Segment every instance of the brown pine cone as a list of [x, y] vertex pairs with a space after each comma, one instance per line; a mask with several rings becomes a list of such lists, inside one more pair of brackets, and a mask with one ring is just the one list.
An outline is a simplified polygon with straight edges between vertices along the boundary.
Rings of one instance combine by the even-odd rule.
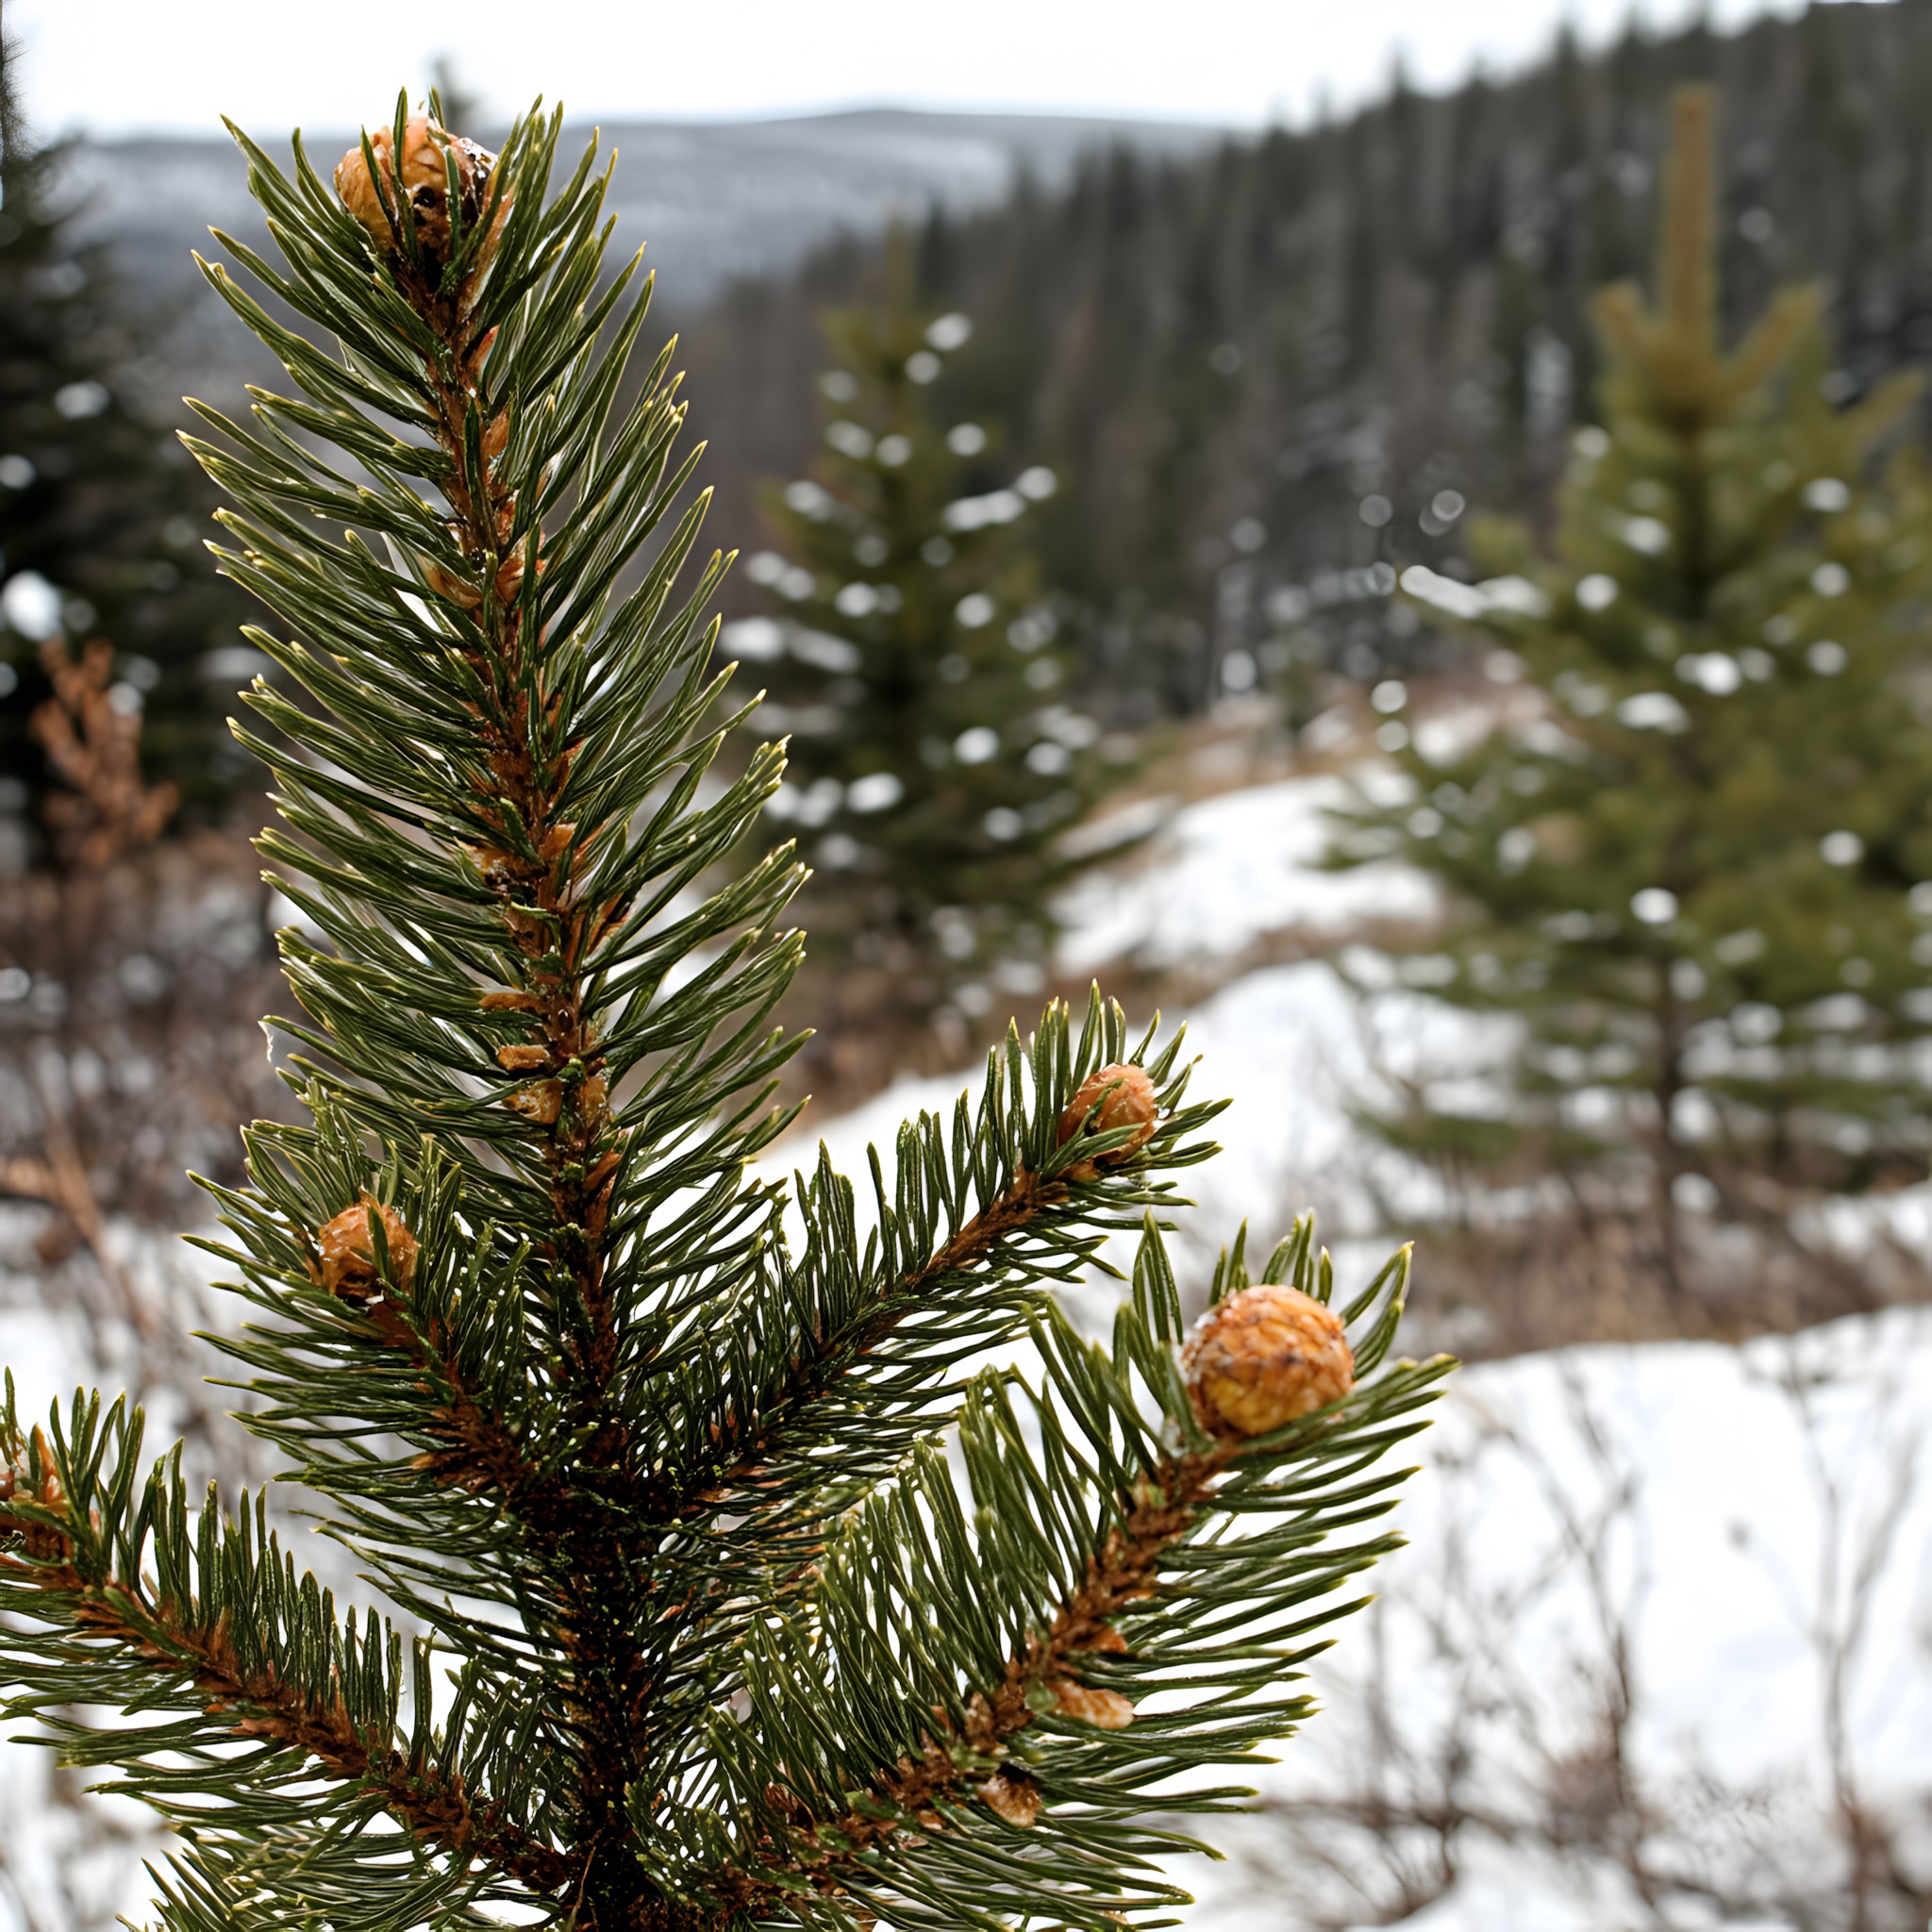
[[[440, 268], [447, 258], [451, 240], [446, 154], [455, 157], [461, 211], [465, 224], [475, 223], [487, 204], [489, 179], [497, 158], [475, 143], [449, 133], [426, 116], [419, 113], [406, 124], [401, 170], [402, 190], [410, 203], [419, 248], [431, 266]], [[346, 153], [335, 171], [335, 186], [346, 208], [367, 229], [382, 258], [397, 255], [400, 245], [359, 143]], [[370, 132], [369, 143], [392, 206], [397, 192], [392, 129], [384, 125]]]
[[1263, 1435], [1341, 1398], [1354, 1385], [1354, 1362], [1341, 1321], [1330, 1308], [1301, 1291], [1286, 1285], [1259, 1284], [1236, 1293], [1204, 1314], [1183, 1353], [1182, 1363], [1194, 1410], [1204, 1428], [1226, 1438]]
[[399, 1289], [406, 1293], [412, 1287], [419, 1244], [395, 1208], [375, 1203], [366, 1197], [330, 1219], [316, 1234], [320, 1260], [314, 1271], [320, 1285], [332, 1294], [356, 1303], [377, 1298], [384, 1291], [376, 1267], [368, 1217], [373, 1206], [383, 1225], [391, 1273]]
[[1158, 1132], [1158, 1104], [1151, 1079], [1141, 1066], [1115, 1063], [1089, 1075], [1060, 1116], [1058, 1127], [1058, 1141], [1063, 1146], [1076, 1135], [1104, 1133], [1128, 1127], [1136, 1129], [1128, 1141], [1111, 1150], [1061, 1170], [1065, 1179], [1092, 1181], [1101, 1168], [1121, 1165]]
[[977, 1795], [998, 1815], [1015, 1827], [1029, 1828], [1035, 1824], [1043, 1807], [1039, 1785], [1030, 1774], [1019, 1767], [1009, 1765], [1003, 1768], [990, 1779], [976, 1787]]

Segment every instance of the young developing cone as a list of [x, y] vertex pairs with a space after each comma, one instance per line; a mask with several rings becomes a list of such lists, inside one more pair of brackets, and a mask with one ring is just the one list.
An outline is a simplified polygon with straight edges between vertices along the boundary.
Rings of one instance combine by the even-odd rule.
[[505, 1097], [502, 1103], [539, 1125], [553, 1125], [560, 1116], [563, 1091], [560, 1081], [549, 1079], [522, 1088]]
[[[419, 249], [439, 267], [447, 258], [451, 239], [446, 153], [455, 157], [462, 213], [467, 224], [477, 219], [487, 201], [487, 185], [497, 158], [477, 144], [450, 133], [423, 113], [407, 121], [400, 172], [392, 158], [393, 133], [387, 125], [371, 131], [368, 141], [392, 208], [397, 196], [397, 175], [410, 205]], [[346, 208], [368, 230], [382, 257], [397, 254], [400, 244], [359, 143], [345, 154], [335, 172], [335, 186]], [[487, 257], [494, 230], [476, 258], [478, 267]]]
[[462, 848], [475, 864], [484, 880], [492, 886], [512, 885], [517, 882], [520, 862], [513, 855], [498, 847], [483, 845], [467, 845]]
[[1043, 1807], [1038, 1783], [1030, 1774], [1019, 1768], [1008, 1766], [976, 1788], [977, 1794], [992, 1810], [1008, 1824], [1020, 1828], [1029, 1828], [1035, 1824]]
[[432, 561], [424, 565], [425, 582], [432, 591], [473, 612], [481, 608], [484, 594], [476, 586]]
[[542, 1011], [543, 1002], [538, 995], [523, 991], [499, 990], [482, 993], [478, 1000], [478, 1009], [487, 1012], [513, 1011], [535, 1014]]
[[1197, 1418], [1212, 1434], [1242, 1438], [1263, 1435], [1341, 1398], [1354, 1385], [1354, 1361], [1341, 1319], [1329, 1308], [1296, 1288], [1278, 1284], [1257, 1284], [1224, 1300], [1203, 1316], [1183, 1353], [1182, 1365]]
[[[501, 562], [495, 575], [493, 587], [498, 603], [508, 604], [514, 601], [520, 592], [525, 571], [525, 559], [531, 548], [530, 539], [526, 537]], [[538, 563], [539, 575], [542, 573], [543, 563], [541, 558]]]
[[1134, 1720], [1134, 1707], [1124, 1696], [1110, 1690], [1094, 1689], [1068, 1680], [1061, 1680], [1052, 1686], [1059, 1713], [1105, 1730], [1120, 1730], [1128, 1727]]
[[1117, 1063], [1101, 1069], [1088, 1076], [1059, 1118], [1058, 1133], [1061, 1146], [1079, 1134], [1097, 1134], [1131, 1127], [1135, 1130], [1128, 1141], [1091, 1159], [1076, 1162], [1063, 1171], [1066, 1177], [1077, 1181], [1094, 1180], [1101, 1168], [1121, 1165], [1158, 1132], [1158, 1103], [1152, 1082], [1142, 1067]]
[[373, 1299], [384, 1291], [377, 1270], [368, 1219], [373, 1206], [383, 1225], [391, 1273], [398, 1287], [406, 1293], [412, 1285], [419, 1244], [399, 1214], [391, 1206], [375, 1204], [366, 1197], [331, 1219], [316, 1233], [319, 1260], [313, 1269], [320, 1285], [332, 1294], [353, 1302]]
[[533, 1044], [522, 1045], [511, 1044], [497, 1048], [495, 1057], [500, 1066], [510, 1072], [527, 1072], [544, 1066], [550, 1058], [548, 1048]]

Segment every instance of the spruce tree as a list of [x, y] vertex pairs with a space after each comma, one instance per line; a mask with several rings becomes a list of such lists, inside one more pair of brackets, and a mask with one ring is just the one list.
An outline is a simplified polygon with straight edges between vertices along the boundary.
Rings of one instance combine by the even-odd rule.
[[1358, 812], [1342, 839], [1344, 856], [1395, 853], [1443, 883], [1456, 916], [1410, 976], [1461, 1006], [1522, 1022], [1501, 1076], [1507, 1102], [1501, 1115], [1418, 1104], [1385, 1126], [1407, 1145], [1474, 1167], [1522, 1174], [1524, 1154], [1573, 1176], [1607, 1177], [1649, 1233], [1649, 1259], [1673, 1290], [1689, 1287], [1690, 1229], [1717, 1220], [1788, 1240], [1797, 1212], [1823, 1194], [1923, 1176], [1927, 1146], [1924, 1081], [1910, 1051], [1932, 1021], [1923, 990], [1932, 934], [1932, 722], [1928, 722], [1925, 595], [1932, 585], [1932, 492], [1904, 432], [1917, 385], [1897, 379], [1841, 411], [1828, 403], [1817, 291], [1791, 288], [1731, 352], [1718, 341], [1710, 95], [1693, 89], [1676, 97], [1653, 307], [1624, 284], [1598, 296], [1602, 423], [1577, 434], [1552, 556], [1539, 558], [1522, 528], [1495, 524], [1476, 533], [1477, 560], [1495, 575], [1474, 587], [1412, 568], [1403, 588], [1492, 654], [1491, 669], [1524, 681], [1539, 703], [1453, 756], [1400, 755], [1415, 789], [1407, 804]]
[[1029, 513], [1057, 488], [1052, 471], [1036, 465], [997, 485], [998, 425], [945, 422], [936, 403], [946, 362], [971, 336], [967, 317], [920, 313], [907, 290], [907, 251], [897, 244], [888, 259], [888, 298], [825, 317], [833, 365], [820, 377], [826, 422], [816, 475], [768, 491], [766, 511], [784, 550], [756, 558], [780, 616], [734, 631], [733, 645], [763, 649], [756, 671], [772, 693], [758, 726], [790, 733], [788, 774], [767, 816], [796, 839], [817, 874], [802, 902], [816, 945], [838, 969], [837, 994], [817, 1005], [830, 1025], [862, 1013], [867, 1028], [897, 1031], [941, 1012], [978, 1018], [991, 1001], [985, 980], [997, 966], [1036, 979], [1054, 940], [1053, 892], [1095, 855], [1070, 856], [1061, 841], [1121, 772], [1099, 749], [1100, 725], [1067, 701], [1071, 660], [1057, 641], [1060, 620], [1024, 541]]
[[[38, 647], [55, 633], [108, 637], [118, 649], [116, 702], [144, 709], [144, 752], [151, 766], [196, 806], [217, 805], [247, 764], [221, 729], [222, 703], [205, 672], [204, 658], [231, 639], [244, 602], [218, 578], [204, 549], [213, 494], [173, 434], [149, 421], [131, 387], [131, 366], [143, 351], [135, 307], [104, 247], [76, 245], [72, 230], [77, 202], [60, 187], [61, 152], [36, 144], [17, 96], [14, 45], [0, 38], [0, 771], [36, 795], [51, 781], [28, 722], [51, 693]], [[25, 795], [0, 809], [20, 810]]]
[[[1159, 1228], [1177, 1204], [1174, 1172], [1209, 1154], [1176, 1041], [1134, 1040], [1098, 994], [1081, 1024], [1058, 1006], [991, 1056], [979, 1099], [908, 1123], [860, 1199], [824, 1157], [791, 1187], [746, 1171], [790, 1119], [769, 1097], [791, 1043], [767, 1024], [801, 945], [778, 922], [798, 873], [788, 851], [707, 889], [781, 778], [781, 753], [763, 746], [719, 786], [714, 556], [677, 591], [700, 523], [668, 346], [626, 386], [648, 294], [634, 260], [608, 278], [595, 145], [550, 193], [560, 119], [531, 113], [492, 157], [403, 106], [325, 181], [296, 143], [291, 175], [238, 133], [283, 262], [233, 242], [208, 279], [282, 360], [292, 384], [194, 443], [228, 500], [223, 564], [280, 619], [249, 634], [307, 697], [255, 684], [244, 739], [274, 769], [280, 823], [261, 842], [311, 924], [282, 934], [303, 1123], [248, 1129], [249, 1185], [216, 1191], [249, 1324], [223, 1346], [258, 1398], [250, 1414], [382, 1602], [344, 1608], [284, 1550], [260, 1496], [190, 1498], [175, 1453], [144, 1462], [139, 1415], [82, 1393], [36, 1428], [7, 1401], [0, 1574], [9, 1705], [179, 1831], [157, 1908], [169, 1932], [292, 1926], [378, 1932], [516, 1922], [615, 1928], [1160, 1923], [1179, 1895], [1148, 1861], [1184, 1842], [1160, 1819], [1235, 1804], [1227, 1779], [1306, 1711], [1291, 1681], [1389, 1537], [1387, 1449], [1413, 1431], [1445, 1363], [1386, 1363], [1403, 1299], [1407, 1251], [1342, 1307], [1304, 1221], [1251, 1282], [1238, 1242], [1187, 1345]], [[1076, 1334], [1054, 1297], [1116, 1230], [1140, 1240], [1110, 1349]]]

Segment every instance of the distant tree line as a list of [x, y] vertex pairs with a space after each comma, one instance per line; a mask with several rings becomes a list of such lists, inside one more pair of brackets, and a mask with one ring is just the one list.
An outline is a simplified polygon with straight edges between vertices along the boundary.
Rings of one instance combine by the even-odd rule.
[[[999, 471], [965, 485], [994, 489], [1017, 462], [1049, 462], [1069, 484], [1039, 520], [1044, 572], [1085, 602], [1094, 696], [1124, 723], [1193, 709], [1221, 690], [1278, 680], [1308, 656], [1367, 676], [1418, 648], [1386, 592], [1407, 562], [1456, 572], [1463, 505], [1512, 506], [1545, 525], [1570, 429], [1589, 418], [1597, 358], [1587, 317], [1592, 289], [1646, 269], [1670, 91], [1687, 81], [1713, 82], [1720, 95], [1721, 258], [1726, 340], [1794, 276], [1824, 281], [1835, 401], [1932, 352], [1932, 155], [1920, 135], [1920, 105], [1932, 92], [1932, 4], [1834, 4], [1724, 36], [1703, 26], [1656, 39], [1635, 29], [1601, 55], [1586, 56], [1567, 35], [1533, 73], [1431, 98], [1398, 79], [1385, 101], [1349, 119], [1229, 143], [1196, 162], [1098, 152], [1063, 193], [1021, 178], [1003, 206], [967, 219], [931, 213], [917, 237], [919, 301], [973, 317], [978, 352], [938, 387], [940, 408], [1009, 425]], [[686, 341], [724, 527], [757, 547], [758, 478], [799, 472], [819, 436], [812, 378], [824, 360], [816, 318], [827, 307], [878, 296], [885, 252], [857, 238], [823, 251], [793, 276], [739, 284]]]

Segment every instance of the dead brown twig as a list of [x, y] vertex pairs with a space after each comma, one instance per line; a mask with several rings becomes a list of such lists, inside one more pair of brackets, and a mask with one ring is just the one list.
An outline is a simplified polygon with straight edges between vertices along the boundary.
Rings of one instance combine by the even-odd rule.
[[130, 1273], [119, 1260], [108, 1241], [105, 1216], [90, 1174], [70, 1131], [64, 1110], [42, 1081], [42, 1151], [38, 1155], [0, 1156], [0, 1194], [42, 1202], [65, 1217], [93, 1258], [113, 1297], [143, 1342], [153, 1342], [161, 1331], [158, 1316]]
[[55, 692], [31, 714], [30, 729], [65, 789], [50, 795], [44, 814], [60, 858], [73, 868], [98, 872], [127, 851], [155, 840], [180, 802], [175, 784], [144, 785], [140, 761], [142, 725], [139, 708], [123, 708], [116, 703], [112, 674], [113, 649], [105, 639], [90, 641], [76, 660], [58, 636], [42, 644], [42, 662]]

